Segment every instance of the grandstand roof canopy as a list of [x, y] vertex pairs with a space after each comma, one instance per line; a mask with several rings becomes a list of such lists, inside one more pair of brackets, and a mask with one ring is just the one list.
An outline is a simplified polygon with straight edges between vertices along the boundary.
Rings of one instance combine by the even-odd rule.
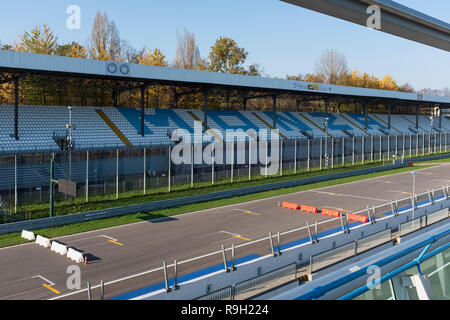
[[431, 106], [450, 107], [450, 98], [446, 97], [383, 90], [312, 83], [274, 78], [257, 77], [200, 71], [173, 68], [131, 64], [114, 62], [27, 53], [0, 50], [0, 72], [26, 75], [31, 74], [38, 74], [68, 77], [81, 77], [97, 79], [136, 82], [150, 84], [170, 85], [203, 89], [212, 89], [268, 92], [270, 94], [281, 94], [315, 96], [326, 98], [345, 97], [354, 98], [367, 101], [369, 103], [402, 103], [419, 106]]
[[280, 0], [289, 3], [335, 17], [344, 20], [364, 26], [366, 26], [368, 17], [372, 14], [367, 12], [369, 5], [377, 5], [381, 11], [381, 27], [380, 31], [434, 47], [450, 52], [450, 24], [437, 19], [393, 1], [389, 0]]

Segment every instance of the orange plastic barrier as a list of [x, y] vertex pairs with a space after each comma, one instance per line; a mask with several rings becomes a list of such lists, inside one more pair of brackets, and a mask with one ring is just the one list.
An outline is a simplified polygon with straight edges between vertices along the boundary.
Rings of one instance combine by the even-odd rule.
[[349, 220], [365, 223], [367, 223], [368, 219], [366, 216], [357, 215], [355, 214], [350, 214], [349, 212], [348, 216]]
[[325, 215], [333, 217], [340, 217], [341, 214], [339, 210], [324, 208], [322, 208], [322, 215]]
[[303, 203], [300, 207], [300, 210], [304, 212], [312, 213], [317, 214], [318, 212], [318, 208], [313, 206], [303, 205]]
[[285, 208], [295, 210], [299, 210], [300, 208], [298, 203], [283, 202], [282, 207]]

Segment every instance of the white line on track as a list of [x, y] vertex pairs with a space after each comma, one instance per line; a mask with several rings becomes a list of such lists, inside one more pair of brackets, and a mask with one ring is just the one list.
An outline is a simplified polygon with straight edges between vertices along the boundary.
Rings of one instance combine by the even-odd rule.
[[118, 240], [114, 238], [104, 235], [100, 235], [97, 237], [105, 237], [106, 238], [117, 242]]
[[0, 297], [0, 300], [6, 300], [10, 298], [17, 297], [22, 295], [31, 293], [32, 292], [39, 291], [43, 288], [41, 287], [33, 289], [32, 289], [25, 291], [27, 292], [22, 292], [14, 294], [8, 296]]
[[374, 198], [361, 196], [344, 194], [340, 193], [327, 192], [321, 191], [317, 191], [313, 190], [310, 192], [312, 192], [329, 195], [334, 196], [350, 197], [355, 198], [367, 200], [370, 200], [387, 202], [390, 200]]
[[389, 192], [399, 193], [404, 194], [409, 196], [413, 195], [411, 194], [413, 193], [399, 190], [386, 190]]
[[40, 275], [38, 275], [31, 278], [39, 278], [43, 280], [49, 284], [51, 286], [55, 286], [55, 283], [54, 283]]
[[10, 281], [11, 282], [1, 283], [0, 286], [1, 287], [15, 283], [24, 281], [29, 280], [34, 278], [36, 277], [28, 277], [26, 278], [21, 279]]

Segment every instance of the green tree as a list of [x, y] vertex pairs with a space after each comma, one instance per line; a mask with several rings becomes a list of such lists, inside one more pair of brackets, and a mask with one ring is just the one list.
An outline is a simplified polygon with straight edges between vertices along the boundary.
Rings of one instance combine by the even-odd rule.
[[248, 54], [248, 53], [244, 48], [240, 48], [234, 40], [230, 38], [224, 37], [219, 37], [211, 48], [209, 55], [209, 61], [208, 70], [214, 72], [218, 72], [236, 74], [246, 74], [246, 71], [244, 67]]
[[56, 55], [63, 56], [81, 58], [87, 58], [88, 55], [85, 47], [76, 42], [71, 42], [73, 43], [62, 45], [60, 45], [56, 48], [55, 53]]
[[166, 56], [162, 53], [160, 49], [156, 48], [152, 50], [151, 49], [147, 49], [142, 55], [138, 57], [138, 60], [139, 64], [167, 67], [168, 63], [166, 59]]
[[57, 38], [49, 26], [44, 24], [43, 26], [37, 26], [30, 32], [24, 32], [20, 37], [18, 41], [14, 45], [14, 50], [24, 52], [28, 52], [40, 54], [46, 54], [50, 55], [54, 54], [58, 46], [57, 42]]

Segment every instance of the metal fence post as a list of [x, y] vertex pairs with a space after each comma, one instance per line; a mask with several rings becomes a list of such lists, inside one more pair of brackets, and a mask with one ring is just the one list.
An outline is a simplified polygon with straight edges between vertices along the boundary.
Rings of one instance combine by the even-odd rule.
[[376, 218], [375, 211], [376, 213], [375, 205], [373, 205], [372, 208], [372, 223], [375, 224], [376, 222]]
[[435, 201], [434, 203], [434, 197], [432, 195], [430, 190], [428, 188], [428, 196], [431, 204], [434, 205]]
[[365, 136], [362, 136], [362, 152], [361, 150], [362, 156], [362, 163], [364, 166], [365, 158]]
[[355, 137], [352, 137], [352, 165], [356, 164], [355, 163]]
[[266, 144], [265, 152], [266, 150], [265, 159], [265, 178], [267, 178], [268, 173], [267, 169], [268, 171], [268, 148], [269, 146], [268, 141], [267, 139], [265, 146]]
[[105, 281], [101, 280], [100, 296], [100, 299], [103, 300], [104, 300], [104, 282]]
[[394, 205], [392, 200], [390, 200], [391, 211], [394, 216], [397, 216], [395, 210], [394, 209]]
[[334, 137], [332, 137], [331, 140], [331, 167], [333, 170], [334, 166]]
[[91, 289], [90, 283], [88, 280], [87, 284], [88, 298], [88, 300], [92, 300]]
[[344, 225], [343, 218], [343, 217], [344, 216], [340, 215], [340, 219], [342, 230], [345, 234], [346, 232]]
[[174, 260], [174, 286], [173, 284], [174, 290], [178, 290], [179, 288], [178, 284], [177, 283], [177, 260]]
[[313, 245], [314, 243], [314, 242], [311, 232], [310, 227], [308, 222], [306, 222], [307, 227], [310, 240]]
[[294, 174], [298, 173], [297, 172], [297, 140], [295, 140], [294, 143]]
[[144, 170], [143, 175], [144, 173], [143, 180], [143, 192], [145, 196], [146, 194], [146, 148], [144, 147], [143, 151], [144, 155], [143, 160], [143, 172]]
[[277, 236], [277, 240], [278, 244], [277, 247], [278, 255], [279, 255], [283, 254], [281, 252], [280, 235], [280, 232], [278, 232]]
[[315, 233], [316, 243], [320, 242], [319, 241], [318, 234], [318, 223], [316, 220], [315, 225]]
[[310, 169], [310, 140], [308, 137], [307, 144], [307, 170], [309, 173]]
[[388, 135], [387, 138], [388, 141], [387, 146], [387, 159], [389, 162], [390, 158], [390, 135]]
[[274, 256], [275, 258], [276, 254], [274, 250], [274, 248], [272, 234], [273, 233], [269, 232], [269, 238], [271, 250], [273, 256]]
[[232, 271], [238, 270], [237, 269], [235, 265], [235, 245], [233, 242], [232, 247], [232, 269], [231, 267]]
[[88, 203], [89, 199], [89, 151], [86, 151], [86, 174], [85, 191], [85, 202]]
[[283, 174], [283, 140], [280, 140], [280, 176], [284, 175]]
[[419, 133], [416, 133], [416, 144], [415, 142], [416, 148], [416, 157], [418, 156], [419, 152]]
[[231, 183], [233, 183], [234, 177], [234, 139], [231, 144], [232, 144], [231, 153], [231, 165], [230, 169], [231, 167], [230, 177]]
[[[17, 154], [15, 154], [14, 157], [14, 213], [17, 213], [18, 197], [17, 179]], [[52, 187], [52, 184], [51, 185]]]
[[374, 138], [372, 134], [371, 136], [371, 162], [375, 161], [374, 160]]
[[251, 155], [252, 157], [252, 144], [250, 139], [249, 141], [249, 166], [248, 179], [251, 180], [251, 172], [252, 160]]
[[194, 150], [194, 145], [191, 145], [191, 179], [190, 184], [191, 182], [191, 188], [195, 187], [194, 186], [194, 154], [195, 148]]
[[380, 134], [379, 139], [380, 137], [379, 141], [380, 139], [379, 144], [380, 144], [379, 149], [380, 149], [379, 160], [381, 163], [382, 159], [382, 152], [383, 154], [382, 147], [382, 137]]
[[171, 290], [168, 284], [168, 279], [167, 266], [165, 261], [163, 261], [164, 280], [165, 284], [165, 289], [167, 293], [171, 291]]
[[422, 154], [425, 155], [425, 133], [422, 134], [423, 142]]
[[224, 247], [224, 245], [221, 246], [222, 250], [222, 253], [224, 266], [225, 272], [229, 273], [227, 272], [231, 271], [228, 269], [226, 258], [226, 253]]
[[119, 149], [116, 149], [116, 199], [120, 198], [119, 197]]
[[168, 149], [168, 192], [171, 192], [171, 146], [169, 146]]
[[396, 139], [395, 140], [395, 156], [397, 160], [398, 157], [398, 135], [395, 135]]
[[412, 157], [412, 134], [409, 134], [410, 147], [409, 150], [410, 148], [409, 153], [409, 157]]
[[322, 169], [322, 140], [324, 139], [320, 138], [320, 147], [319, 162], [320, 162], [319, 167], [320, 172]]
[[350, 233], [349, 222], [349, 217], [347, 213], [346, 216], [346, 221], [347, 233]]

